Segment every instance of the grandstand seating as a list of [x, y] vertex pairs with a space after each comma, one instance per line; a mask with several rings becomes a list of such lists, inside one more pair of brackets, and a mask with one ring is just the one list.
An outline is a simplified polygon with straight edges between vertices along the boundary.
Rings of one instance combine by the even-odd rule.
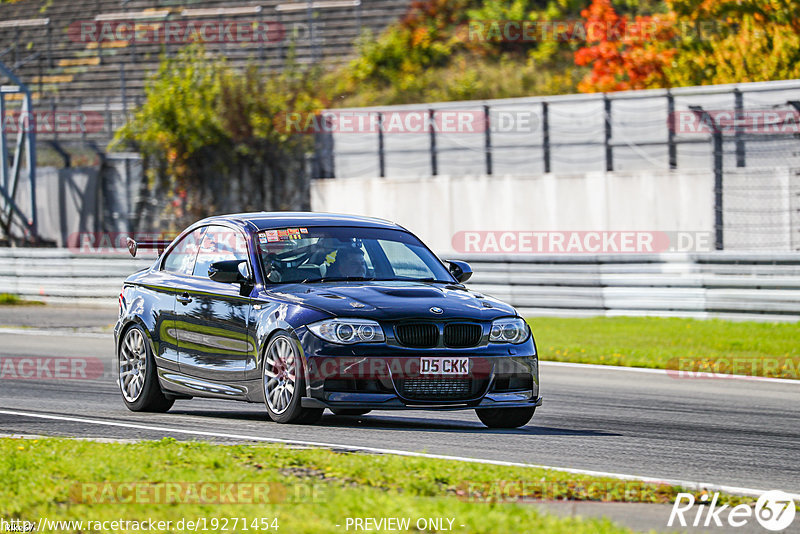
[[[288, 0], [90, 0], [80, 2], [65, 0], [22, 0], [11, 4], [0, 4], [0, 60], [12, 69], [33, 92], [35, 109], [89, 109], [106, 112], [104, 132], [90, 132], [83, 136], [104, 145], [124, 119], [124, 110], [130, 110], [141, 100], [148, 76], [156, 69], [162, 54], [173, 54], [183, 45], [157, 42], [131, 42], [124, 40], [96, 42], [81, 40], [75, 30], [81, 21], [110, 21], [135, 20], [144, 24], [151, 15], [156, 21], [179, 22], [205, 20], [239, 22], [260, 20], [280, 23], [287, 31], [287, 38], [274, 42], [206, 43], [209, 52], [225, 57], [235, 66], [242, 67], [250, 63], [272, 70], [282, 68], [290, 52], [300, 64], [322, 61], [332, 64], [343, 62], [353, 54], [353, 43], [364, 28], [377, 33], [406, 12], [411, 0], [315, 0], [309, 13], [307, 2]], [[314, 47], [307, 31], [310, 19], [313, 23]], [[218, 9], [226, 10], [223, 16], [218, 15]]]

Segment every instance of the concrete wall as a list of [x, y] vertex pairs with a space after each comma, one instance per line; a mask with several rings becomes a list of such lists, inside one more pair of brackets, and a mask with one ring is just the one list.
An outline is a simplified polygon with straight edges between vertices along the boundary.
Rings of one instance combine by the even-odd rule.
[[620, 230], [714, 232], [714, 178], [710, 171], [656, 171], [593, 173], [570, 175], [441, 176], [422, 178], [362, 178], [315, 180], [312, 184], [311, 199], [313, 211], [350, 213], [390, 219], [413, 231], [435, 251], [452, 252], [451, 238], [458, 231], [490, 230], [561, 231], [609, 231]]
[[[66, 247], [78, 233], [109, 232], [125, 232], [134, 230], [135, 205], [139, 198], [139, 190], [142, 178], [142, 161], [138, 155], [126, 153], [122, 155], [110, 155], [101, 167], [74, 167], [68, 168], [38, 167], [36, 175], [37, 218], [39, 237], [60, 247]], [[30, 211], [30, 187], [27, 172], [23, 170], [15, 202], [27, 216]], [[12, 228], [16, 237], [21, 237], [22, 232], [16, 223]]]
[[[54, 167], [38, 167], [36, 177], [37, 222], [40, 237], [59, 246], [65, 246], [70, 234], [81, 232], [94, 232], [98, 230], [98, 223], [101, 218], [99, 207], [102, 198], [99, 171], [94, 167], [80, 167], [59, 169]], [[30, 190], [28, 176], [23, 173], [19, 190], [16, 196], [16, 203], [27, 215], [30, 210]], [[22, 235], [18, 228], [14, 235]]]

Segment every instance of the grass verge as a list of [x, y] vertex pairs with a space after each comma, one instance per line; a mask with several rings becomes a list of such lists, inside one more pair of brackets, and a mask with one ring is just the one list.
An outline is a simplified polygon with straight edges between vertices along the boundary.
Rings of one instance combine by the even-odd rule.
[[589, 318], [543, 318], [530, 319], [542, 360], [679, 370], [693, 372], [707, 372], [795, 379], [800, 378], [800, 326], [796, 323], [739, 322], [720, 320], [703, 320], [672, 318], [607, 317]]
[[14, 294], [6, 293], [0, 293], [0, 305], [44, 305], [45, 303], [41, 301], [31, 300], [24, 299]]
[[[620, 533], [629, 531], [602, 519], [556, 518], [518, 501], [524, 498], [670, 503], [682, 488], [577, 475], [541, 469], [507, 467], [428, 459], [292, 448], [276, 445], [217, 445], [201, 442], [177, 442], [173, 439], [133, 443], [107, 443], [62, 439], [23, 440], [4, 438], [0, 442], [0, 517], [37, 522], [42, 516], [52, 520], [100, 521], [153, 519], [177, 522], [182, 519], [215, 518], [277, 519], [281, 532], [306, 533], [343, 532], [347, 517], [409, 517], [412, 531], [418, 518], [454, 518], [454, 532], [497, 533], [541, 532], [556, 533]], [[751, 502], [750, 498], [722, 495], [723, 500], [730, 503]], [[228, 494], [223, 487], [236, 482], [238, 489]], [[267, 498], [253, 487], [269, 486]]]

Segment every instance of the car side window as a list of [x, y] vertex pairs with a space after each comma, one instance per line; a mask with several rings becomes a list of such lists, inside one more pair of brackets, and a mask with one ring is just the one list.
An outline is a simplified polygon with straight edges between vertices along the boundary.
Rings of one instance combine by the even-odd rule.
[[209, 226], [200, 245], [193, 272], [194, 276], [208, 277], [208, 270], [212, 263], [220, 261], [233, 260], [248, 260], [247, 248], [244, 236], [238, 231], [223, 226]]
[[188, 275], [192, 274], [199, 246], [206, 228], [202, 227], [197, 229], [180, 240], [167, 254], [162, 264], [162, 270], [177, 274]]

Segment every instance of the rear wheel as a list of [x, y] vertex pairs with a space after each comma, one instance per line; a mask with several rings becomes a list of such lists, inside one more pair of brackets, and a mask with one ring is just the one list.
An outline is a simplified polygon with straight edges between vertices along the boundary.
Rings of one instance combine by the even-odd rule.
[[532, 419], [535, 411], [535, 407], [529, 408], [498, 408], [476, 409], [476, 413], [479, 419], [489, 428], [516, 428], [524, 426]]
[[331, 412], [336, 415], [343, 416], [357, 416], [364, 415], [372, 411], [368, 409], [349, 409], [335, 408], [331, 408]]
[[174, 398], [165, 396], [158, 382], [158, 376], [154, 358], [146, 339], [144, 330], [139, 325], [133, 325], [124, 332], [119, 352], [119, 383], [124, 403], [131, 411], [154, 412], [167, 412], [174, 403]]
[[302, 408], [301, 403], [302, 393], [305, 388], [305, 382], [301, 360], [300, 351], [296, 341], [287, 334], [282, 332], [275, 335], [268, 344], [263, 359], [263, 371], [262, 376], [265, 404], [269, 415], [272, 420], [279, 423], [288, 423], [311, 424], [316, 422], [322, 417], [323, 409], [309, 408]]

